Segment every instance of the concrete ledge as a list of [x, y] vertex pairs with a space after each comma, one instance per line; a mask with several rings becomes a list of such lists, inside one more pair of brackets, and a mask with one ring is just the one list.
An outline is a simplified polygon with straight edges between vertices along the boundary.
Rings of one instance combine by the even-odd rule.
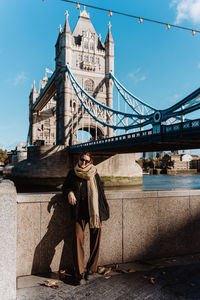
[[[111, 215], [109, 220], [103, 223], [103, 230], [100, 255], [99, 264], [121, 263], [138, 260], [182, 255], [200, 252], [200, 246], [199, 242], [200, 234], [200, 190], [177, 190], [159, 191], [122, 190], [118, 191], [106, 191], [106, 195], [110, 206]], [[51, 271], [56, 271], [63, 268], [72, 269], [72, 252], [73, 224], [69, 212], [69, 207], [67, 202], [60, 193], [29, 193], [29, 194], [17, 194], [17, 210], [18, 214], [17, 225], [17, 276], [28, 275], [32, 273], [41, 273]], [[89, 233], [87, 228], [85, 241], [86, 247], [86, 260], [89, 252], [88, 246]]]
[[0, 182], [0, 239], [1, 243], [0, 252], [0, 299], [9, 300], [16, 298], [16, 201], [17, 195], [16, 190], [14, 184], [10, 181], [7, 180]]

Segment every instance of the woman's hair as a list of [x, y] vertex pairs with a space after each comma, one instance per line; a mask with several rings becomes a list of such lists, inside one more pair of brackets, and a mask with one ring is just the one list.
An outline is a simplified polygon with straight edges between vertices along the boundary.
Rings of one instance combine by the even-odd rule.
[[81, 158], [85, 155], [89, 156], [90, 158], [90, 163], [93, 163], [93, 158], [90, 152], [85, 152], [87, 151], [81, 153], [79, 158]]

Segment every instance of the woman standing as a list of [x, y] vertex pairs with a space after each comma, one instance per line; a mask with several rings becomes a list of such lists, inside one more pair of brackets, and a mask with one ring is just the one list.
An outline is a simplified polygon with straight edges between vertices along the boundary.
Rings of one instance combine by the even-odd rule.
[[[97, 264], [99, 255], [99, 251], [101, 234], [101, 223], [109, 218], [109, 208], [99, 176], [96, 168], [93, 164], [93, 160], [90, 153], [85, 152], [80, 155], [80, 158], [75, 168], [69, 171], [62, 188], [64, 194], [67, 198], [71, 207], [72, 218], [75, 222], [75, 232], [74, 255], [74, 262], [75, 274], [80, 284], [85, 284], [85, 279], [89, 279], [90, 276], [97, 271]], [[87, 223], [89, 224], [90, 232], [90, 256], [85, 269], [84, 260], [84, 231]]]

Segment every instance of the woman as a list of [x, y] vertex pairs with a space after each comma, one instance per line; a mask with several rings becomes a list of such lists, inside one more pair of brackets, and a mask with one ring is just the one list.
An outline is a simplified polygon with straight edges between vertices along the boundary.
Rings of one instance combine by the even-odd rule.
[[[85, 152], [80, 155], [80, 159], [74, 169], [69, 172], [63, 185], [63, 193], [67, 198], [71, 207], [72, 216], [75, 222], [75, 231], [74, 262], [75, 274], [80, 284], [85, 284], [85, 279], [89, 279], [97, 270], [97, 264], [99, 255], [99, 251], [101, 234], [101, 227], [102, 221], [109, 219], [109, 208], [100, 179], [96, 168], [93, 164], [93, 160], [90, 153]], [[85, 271], [84, 258], [84, 231], [87, 223], [89, 224], [90, 232], [90, 255]]]

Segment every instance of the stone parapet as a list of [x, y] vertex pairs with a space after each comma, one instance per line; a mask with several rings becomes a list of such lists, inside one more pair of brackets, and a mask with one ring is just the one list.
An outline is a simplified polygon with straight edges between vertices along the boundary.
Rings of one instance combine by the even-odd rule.
[[[165, 191], [118, 190], [114, 191], [105, 191], [107, 196], [110, 208], [110, 220], [103, 222], [101, 247], [99, 264], [104, 264], [128, 262], [137, 260], [155, 258], [175, 256], [196, 253], [200, 252], [200, 246], [199, 242], [200, 234], [200, 224], [199, 220], [200, 210], [200, 190], [173, 190]], [[72, 269], [72, 252], [73, 224], [69, 212], [69, 207], [66, 200], [62, 197], [61, 193], [39, 193], [17, 195], [17, 211], [18, 215], [17, 226], [17, 275], [28, 275], [32, 273], [43, 273], [51, 270], [55, 271], [65, 268], [69, 271]], [[89, 240], [89, 233], [87, 227], [85, 242], [86, 260], [89, 252], [88, 246]]]
[[0, 240], [1, 244], [0, 249], [0, 299], [5, 300], [12, 300], [16, 299], [16, 201], [17, 195], [16, 190], [14, 184], [10, 181], [7, 180], [0, 182]]

